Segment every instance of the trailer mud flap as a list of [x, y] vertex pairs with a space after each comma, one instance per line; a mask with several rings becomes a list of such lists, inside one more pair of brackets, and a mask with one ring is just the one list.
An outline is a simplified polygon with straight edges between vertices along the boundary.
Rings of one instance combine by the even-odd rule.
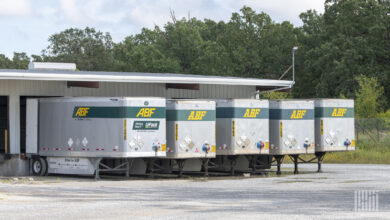
[[94, 166], [96, 158], [81, 158], [61, 157], [47, 157], [48, 167], [48, 173], [65, 174], [77, 174], [90, 175], [94, 174], [95, 170], [95, 166]]

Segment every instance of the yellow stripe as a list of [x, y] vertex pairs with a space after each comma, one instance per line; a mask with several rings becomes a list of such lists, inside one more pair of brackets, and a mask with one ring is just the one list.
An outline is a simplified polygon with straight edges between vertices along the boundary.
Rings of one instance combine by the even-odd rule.
[[216, 145], [212, 145], [211, 148], [210, 152], [216, 152]]
[[127, 121], [125, 118], [124, 123], [124, 140], [128, 139], [127, 138]]
[[321, 130], [321, 135], [323, 135], [323, 120], [321, 120], [321, 124], [319, 125], [321, 125], [320, 132]]
[[175, 139], [177, 142], [178, 138], [178, 124], [175, 124]]
[[280, 136], [282, 139], [283, 135], [283, 125], [281, 121], [280, 123]]
[[269, 149], [269, 142], [266, 142], [265, 145], [265, 149]]
[[233, 119], [232, 124], [232, 137], [235, 137], [235, 122]]

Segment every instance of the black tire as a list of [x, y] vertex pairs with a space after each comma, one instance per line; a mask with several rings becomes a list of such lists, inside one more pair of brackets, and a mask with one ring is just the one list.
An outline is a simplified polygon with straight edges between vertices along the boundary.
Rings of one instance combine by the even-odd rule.
[[45, 165], [45, 172], [41, 175], [44, 176], [48, 176], [48, 170], [49, 166], [48, 168], [48, 163], [46, 159], [47, 158], [41, 158], [40, 157], [41, 161], [42, 159]]
[[32, 162], [32, 167], [31, 167], [33, 175], [36, 176], [42, 176], [46, 175], [47, 169], [47, 164], [45, 159], [43, 158], [34, 158]]

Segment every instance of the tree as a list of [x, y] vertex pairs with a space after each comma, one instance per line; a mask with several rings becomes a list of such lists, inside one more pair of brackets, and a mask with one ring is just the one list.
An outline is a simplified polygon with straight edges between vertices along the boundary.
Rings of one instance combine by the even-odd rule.
[[0, 69], [9, 69], [13, 68], [13, 64], [11, 60], [3, 54], [0, 54]]
[[208, 75], [225, 75], [249, 77], [278, 78], [291, 64], [291, 49], [297, 42], [296, 30], [290, 22], [274, 23], [266, 13], [257, 13], [248, 7], [243, 7], [240, 13], [233, 13], [231, 20], [227, 23], [223, 22], [217, 22], [207, 19], [202, 21], [195, 18], [184, 18], [177, 20], [172, 12], [172, 22], [169, 22], [161, 28], [156, 26], [153, 30], [145, 29], [139, 34], [127, 37], [123, 42], [115, 45], [114, 49], [115, 69], [121, 71], [169, 72], [173, 72]]
[[375, 118], [383, 109], [383, 102], [384, 88], [378, 83], [378, 79], [374, 77], [367, 77], [363, 75], [359, 75], [356, 79], [358, 83], [358, 89], [356, 93], [355, 112], [356, 110], [357, 117], [362, 118]]
[[77, 68], [81, 70], [111, 70], [113, 61], [112, 58], [112, 50], [113, 44], [112, 39], [109, 33], [103, 33], [92, 28], [87, 27], [83, 30], [74, 28], [67, 29], [59, 33], [51, 35], [49, 38], [50, 45], [43, 51], [43, 61], [60, 62], [72, 62], [77, 64]]
[[299, 28], [302, 33], [299, 36], [300, 49], [297, 55], [297, 67], [300, 71], [297, 77], [297, 83], [294, 90], [294, 95], [298, 97], [338, 97], [341, 92], [348, 97], [354, 97], [357, 89], [356, 76], [366, 73], [366, 75], [376, 77], [385, 89], [387, 100], [390, 100], [390, 64], [388, 61], [390, 58], [389, 42], [386, 30], [388, 30], [389, 24], [388, 7], [386, 8], [380, 1], [370, 0], [365, 1], [357, 0], [327, 0], [325, 3], [325, 11], [323, 15], [319, 15], [314, 11], [310, 11], [301, 14], [301, 18], [304, 24], [302, 28]]
[[172, 57], [167, 56], [167, 53], [164, 49], [164, 41], [161, 30], [156, 26], [155, 29], [151, 30], [144, 28], [141, 33], [134, 36], [126, 37], [124, 41], [114, 46], [115, 71], [128, 71], [151, 72], [159, 72], [176, 73], [182, 71], [179, 60]]
[[292, 24], [288, 22], [284, 22], [280, 24], [274, 23], [270, 17], [265, 12], [257, 13], [248, 7], [244, 7], [239, 11], [242, 13], [233, 13], [231, 19], [226, 25], [225, 30], [217, 40], [225, 47], [229, 57], [228, 61], [229, 65], [228, 69], [234, 76], [265, 78], [278, 78], [291, 64], [291, 48], [296, 45], [297, 41], [295, 32]]
[[23, 51], [22, 53], [14, 52], [14, 54], [12, 60], [2, 54], [0, 54], [0, 68], [9, 69], [27, 69], [30, 61], [30, 59]]
[[29, 61], [30, 63], [30, 58], [24, 52], [20, 53], [14, 52], [13, 59], [12, 58], [13, 64], [13, 68], [16, 69], [27, 69], [28, 67]]
[[171, 73], [180, 72], [181, 68], [178, 60], [166, 57], [158, 48], [158, 46], [153, 44], [147, 43], [140, 43], [139, 40], [133, 37], [127, 37], [124, 41], [116, 45], [114, 51], [115, 64], [115, 68], [117, 71], [154, 72], [164, 72]]

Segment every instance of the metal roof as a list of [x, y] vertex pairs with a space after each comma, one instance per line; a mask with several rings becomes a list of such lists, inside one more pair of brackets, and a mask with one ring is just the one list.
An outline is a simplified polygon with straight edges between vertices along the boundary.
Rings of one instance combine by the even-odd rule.
[[231, 77], [181, 74], [163, 73], [152, 73], [130, 72], [113, 72], [91, 71], [77, 71], [55, 70], [31, 70], [9, 69], [0, 69], [0, 80], [31, 80], [54, 81], [86, 81], [109, 82], [156, 83], [192, 84], [240, 85], [249, 86], [280, 87], [291, 87], [294, 83], [293, 81], [250, 78]]

